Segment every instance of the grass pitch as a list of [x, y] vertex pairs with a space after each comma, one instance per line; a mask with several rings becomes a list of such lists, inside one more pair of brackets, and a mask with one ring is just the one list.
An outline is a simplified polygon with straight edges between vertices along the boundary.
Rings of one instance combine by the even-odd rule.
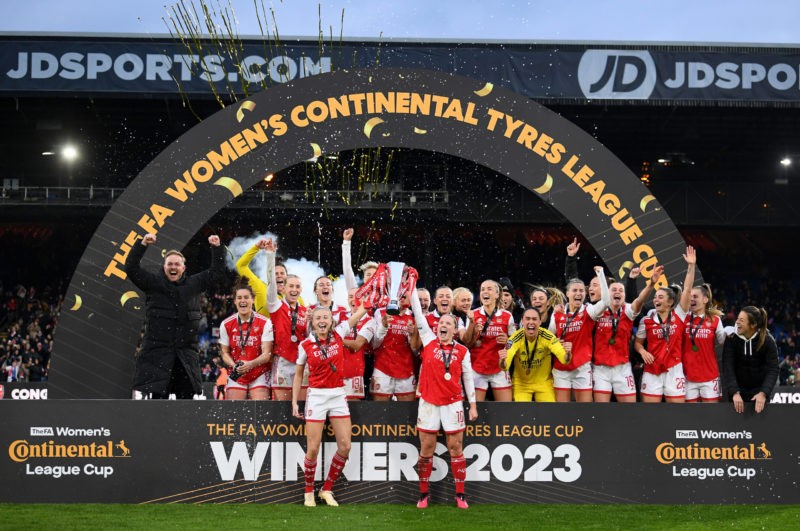
[[709, 505], [684, 506], [662, 505], [474, 505], [465, 511], [449, 506], [432, 506], [426, 510], [419, 510], [411, 505], [353, 505], [334, 508], [323, 506], [308, 508], [297, 505], [210, 505], [32, 504], [0, 504], [0, 529], [159, 529], [208, 529], [283, 528], [368, 529], [372, 530], [387, 529], [470, 529], [604, 529], [684, 530], [718, 528], [741, 530], [764, 529], [797, 529], [799, 505]]

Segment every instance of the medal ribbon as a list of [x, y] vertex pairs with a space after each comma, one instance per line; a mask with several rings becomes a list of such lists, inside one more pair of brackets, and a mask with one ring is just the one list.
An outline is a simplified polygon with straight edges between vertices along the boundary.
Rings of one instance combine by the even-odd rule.
[[239, 346], [241, 353], [239, 358], [243, 357], [245, 348], [249, 339], [250, 334], [252, 329], [252, 325], [254, 318], [254, 314], [251, 313], [250, 320], [249, 318], [247, 333], [242, 341], [242, 322], [239, 316], [237, 314], [237, 318], [239, 337]]
[[622, 307], [617, 312], [615, 320], [614, 312], [609, 308], [609, 312], [611, 317], [612, 331], [611, 336], [611, 340], [615, 341], [619, 324], [621, 317]]
[[580, 307], [579, 309], [575, 311], [571, 316], [568, 311], [564, 311], [567, 317], [566, 321], [559, 337], [563, 340], [565, 338], [567, 331], [568, 327], [571, 322], [577, 315], [577, 314], [580, 310]]
[[695, 338], [704, 320], [704, 316], [700, 316], [696, 327], [693, 328], [692, 326], [694, 322], [694, 316], [691, 312], [689, 316], [690, 317], [689, 326], [690, 338], [693, 350], [697, 350], [697, 346], [695, 343]]
[[318, 337], [316, 333], [314, 333], [315, 342], [322, 355], [322, 359], [327, 362], [333, 373], [337, 372], [337, 367], [330, 361], [328, 361], [328, 348], [330, 345], [330, 333], [329, 335], [324, 346], [323, 346]]
[[532, 352], [528, 349], [529, 345], [527, 335], [524, 335], [525, 347], [525, 359], [521, 360], [523, 367], [527, 370], [526, 375], [531, 370], [537, 347], [539, 338], [538, 329], [537, 332], [537, 336], [533, 346]]
[[443, 346], [439, 340], [438, 344], [441, 352], [446, 374], [449, 373], [452, 355], [455, 349], [455, 344], [452, 345], [449, 353], [446, 352]]
[[298, 318], [299, 309], [298, 307], [299, 305], [293, 308], [289, 305], [291, 316], [291, 336], [296, 337], [296, 330]]
[[667, 318], [663, 324], [657, 312], [656, 314], [656, 319], [662, 331], [662, 336], [666, 343], [669, 344], [670, 332], [670, 328], [672, 313], [671, 309]]

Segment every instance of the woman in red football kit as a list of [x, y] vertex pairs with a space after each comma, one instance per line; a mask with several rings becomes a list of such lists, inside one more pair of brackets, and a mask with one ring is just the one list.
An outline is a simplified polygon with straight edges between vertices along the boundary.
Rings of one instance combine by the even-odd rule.
[[640, 292], [637, 298], [630, 304], [625, 302], [625, 286], [618, 281], [609, 285], [610, 305], [596, 321], [594, 336], [594, 358], [593, 373], [595, 402], [610, 402], [612, 393], [620, 403], [636, 403], [636, 386], [630, 362], [630, 341], [634, 320], [652, 292], [653, 286], [658, 280], [663, 272], [663, 266], [656, 266], [652, 274], [651, 280]]
[[296, 362], [299, 343], [307, 336], [306, 309], [299, 301], [300, 294], [302, 290], [300, 279], [295, 275], [287, 275], [285, 282], [284, 299], [278, 299], [277, 283], [275, 260], [277, 246], [270, 238], [264, 246], [267, 257], [267, 306], [274, 329], [274, 358], [270, 382], [274, 400], [290, 400], [292, 396], [292, 388], [296, 367]]
[[608, 285], [601, 266], [596, 266], [595, 270], [601, 291], [601, 299], [593, 304], [585, 304], [586, 290], [584, 282], [579, 279], [573, 279], [568, 282], [566, 291], [567, 301], [566, 308], [553, 312], [548, 329], [559, 337], [566, 350], [573, 356], [567, 365], [554, 359], [553, 372], [555, 393], [557, 402], [569, 402], [571, 398], [570, 393], [574, 392], [576, 402], [591, 402], [593, 389], [591, 364], [593, 349], [592, 338], [595, 322], [605, 310], [609, 301]]
[[725, 342], [726, 336], [721, 319], [722, 312], [714, 306], [710, 284], [703, 285], [692, 288], [690, 298], [690, 311], [686, 318], [684, 334], [682, 359], [686, 382], [686, 402], [718, 402], [721, 396], [720, 381], [720, 373], [715, 350], [715, 345], [721, 345]]
[[219, 342], [222, 360], [230, 372], [226, 387], [225, 397], [229, 400], [243, 400], [249, 397], [254, 400], [265, 400], [269, 398], [269, 386], [268, 377], [272, 355], [273, 337], [272, 323], [269, 319], [253, 310], [254, 292], [243, 277], [234, 288], [234, 302], [238, 312], [221, 322]]
[[[370, 343], [376, 332], [376, 322], [369, 313], [365, 313], [354, 328], [345, 336], [343, 340], [346, 347], [343, 371], [344, 384], [348, 400], [361, 400], [365, 398], [365, 354], [372, 354]], [[348, 294], [348, 303], [350, 310], [348, 317], [357, 310], [360, 304], [356, 297], [357, 288], [351, 288]]]
[[465, 427], [462, 387], [469, 404], [469, 421], [475, 421], [478, 416], [469, 349], [453, 340], [457, 331], [457, 319], [451, 314], [445, 314], [439, 320], [435, 333], [431, 331], [422, 312], [418, 295], [415, 291], [412, 295], [412, 309], [423, 347], [420, 355], [422, 363], [419, 384], [420, 399], [418, 409], [417, 429], [420, 439], [420, 450], [417, 468], [420, 484], [420, 495], [417, 508], [427, 508], [429, 501], [429, 482], [438, 432], [441, 428], [446, 433], [446, 442], [451, 458], [451, 466], [456, 488], [456, 506], [462, 509], [468, 508], [464, 492], [464, 482], [466, 478], [466, 461], [463, 454], [463, 434]]
[[516, 329], [512, 314], [501, 307], [501, 287], [496, 281], [486, 280], [481, 284], [479, 297], [483, 306], [471, 312], [472, 317], [465, 336], [469, 341], [475, 379], [476, 396], [478, 401], [484, 401], [487, 390], [491, 387], [495, 401], [512, 401], [511, 382], [507, 371], [500, 369], [498, 362], [500, 350], [504, 348], [508, 339]]
[[334, 293], [333, 284], [329, 277], [325, 276], [320, 276], [315, 280], [314, 287], [314, 293], [317, 299], [317, 303], [309, 307], [309, 311], [319, 306], [330, 308], [333, 314], [336, 325], [347, 319], [348, 309], [337, 304], [333, 301]]
[[[305, 419], [306, 425], [307, 449], [304, 464], [305, 488], [305, 506], [315, 506], [314, 483], [320, 446], [326, 417], [330, 423], [336, 438], [337, 451], [332, 460], [327, 478], [318, 496], [330, 506], [338, 505], [332, 494], [332, 487], [344, 467], [350, 452], [351, 442], [351, 424], [349, 408], [347, 403], [342, 370], [346, 353], [342, 338], [354, 327], [366, 312], [363, 306], [359, 307], [349, 319], [334, 328], [334, 320], [330, 309], [319, 306], [309, 313], [311, 335], [299, 343], [292, 392], [292, 411], [296, 418]], [[298, 402], [302, 391], [303, 376], [306, 365], [308, 366], [308, 389], [304, 412], [301, 413]]]
[[[653, 300], [654, 308], [641, 320], [636, 336], [635, 349], [642, 356], [645, 366], [641, 384], [642, 401], [647, 403], [662, 402], [662, 397], [669, 403], [685, 403], [685, 378], [682, 361], [682, 350], [686, 313], [688, 309], [691, 289], [694, 280], [696, 263], [696, 255], [693, 247], [688, 246], [684, 255], [687, 265], [687, 271], [680, 297], [670, 288], [661, 288], [656, 291]], [[645, 339], [647, 346], [645, 350]]]

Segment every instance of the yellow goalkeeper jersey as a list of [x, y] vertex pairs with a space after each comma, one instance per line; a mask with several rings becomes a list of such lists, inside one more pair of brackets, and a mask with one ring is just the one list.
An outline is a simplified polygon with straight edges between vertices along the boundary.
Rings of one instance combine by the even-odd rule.
[[509, 338], [505, 363], [506, 369], [512, 372], [512, 384], [516, 387], [520, 385], [527, 386], [552, 382], [552, 355], [565, 364], [567, 357], [566, 352], [556, 336], [548, 330], [540, 326], [536, 338], [532, 341], [526, 337], [524, 329], [519, 329]]

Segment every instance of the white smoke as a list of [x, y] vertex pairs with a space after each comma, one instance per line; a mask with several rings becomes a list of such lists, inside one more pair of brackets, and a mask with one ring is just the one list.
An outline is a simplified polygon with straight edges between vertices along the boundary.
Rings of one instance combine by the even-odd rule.
[[[288, 273], [300, 276], [302, 289], [301, 296], [306, 305], [309, 306], [317, 302], [316, 297], [313, 292], [313, 286], [316, 279], [326, 274], [316, 261], [302, 257], [298, 259], [288, 257], [284, 262]], [[261, 239], [271, 239], [279, 245], [279, 238], [275, 233], [267, 232], [265, 233], [255, 233], [250, 236], [234, 238], [228, 245], [230, 251], [227, 255], [226, 261], [229, 269], [235, 271], [235, 262]], [[342, 271], [331, 271], [339, 277], [333, 282], [335, 303], [347, 307], [347, 292]], [[259, 251], [249, 264], [251, 271], [262, 280], [266, 281], [266, 253]], [[280, 255], [280, 246], [278, 250]]]

